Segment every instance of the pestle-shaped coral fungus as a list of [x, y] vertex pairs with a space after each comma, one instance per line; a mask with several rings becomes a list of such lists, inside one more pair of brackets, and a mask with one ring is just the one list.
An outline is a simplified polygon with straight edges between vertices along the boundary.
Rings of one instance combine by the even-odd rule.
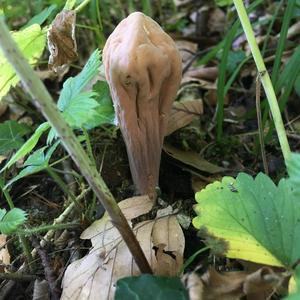
[[136, 12], [129, 15], [126, 19], [122, 20], [108, 39], [103, 51], [103, 55], [106, 77], [110, 86], [111, 93], [113, 100], [117, 119], [119, 124], [126, 144], [132, 176], [138, 192], [142, 194], [148, 194], [153, 200], [155, 196], [155, 188], [158, 183], [160, 159], [163, 141], [172, 104], [181, 81], [181, 57], [173, 41], [155, 21], [141, 13]]

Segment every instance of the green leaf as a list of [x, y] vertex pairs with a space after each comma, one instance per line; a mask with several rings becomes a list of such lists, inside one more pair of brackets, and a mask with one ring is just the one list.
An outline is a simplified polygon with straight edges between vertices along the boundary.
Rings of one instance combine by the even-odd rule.
[[36, 129], [34, 133], [22, 146], [13, 156], [6, 164], [0, 172], [0, 173], [11, 166], [17, 161], [27, 155], [36, 145], [37, 144], [40, 137], [45, 131], [49, 129], [50, 126], [48, 122], [44, 122]]
[[39, 172], [49, 167], [49, 162], [51, 157], [53, 153], [56, 149], [60, 142], [61, 141], [57, 141], [56, 143], [51, 146], [45, 156], [45, 149], [48, 147], [43, 147], [37, 150], [30, 155], [24, 163], [24, 169], [22, 169], [18, 175], [13, 177], [5, 186], [4, 189], [8, 189], [6, 188], [20, 179], [25, 177]]
[[229, 51], [227, 65], [227, 69], [231, 74], [237, 68], [238, 64], [240, 64], [246, 57], [246, 55], [244, 51], [240, 50], [236, 51]]
[[224, 177], [221, 182], [215, 182], [196, 194], [196, 198], [198, 205], [194, 208], [198, 216], [193, 219], [194, 226], [210, 237], [223, 241], [226, 250], [224, 254], [231, 258], [237, 258], [259, 263], [270, 265], [291, 267], [296, 260], [300, 258], [300, 239], [298, 238], [300, 234], [300, 203], [299, 199], [293, 191], [293, 187], [292, 182], [288, 179], [282, 179], [277, 187], [269, 177], [261, 173], [257, 175], [255, 179], [244, 173], [240, 173], [236, 179], [229, 177]]
[[[62, 92], [61, 93], [57, 105], [59, 109], [63, 114], [65, 120], [72, 128], [77, 129], [83, 128], [90, 129], [105, 123], [109, 123], [112, 124], [114, 119], [114, 112], [108, 86], [105, 82], [98, 81], [93, 87], [91, 91], [87, 89], [87, 85], [95, 79], [98, 74], [101, 63], [101, 59], [99, 50], [95, 50], [80, 73], [75, 77], [70, 78], [64, 83]], [[48, 138], [48, 143], [51, 143], [56, 134], [53, 128], [49, 133]]]
[[215, 2], [217, 5], [221, 7], [231, 5], [233, 2], [233, 0], [215, 0]]
[[296, 79], [294, 84], [294, 88], [298, 96], [300, 97], [300, 73], [299, 73]]
[[133, 300], [131, 299], [140, 300], [163, 300], [167, 299], [178, 300], [189, 300], [188, 294], [181, 282], [179, 278], [163, 277], [156, 276], [145, 274], [140, 276], [134, 277], [129, 277], [123, 278], [117, 281], [117, 285], [115, 295], [115, 300]]
[[[74, 128], [85, 128], [89, 129], [100, 124], [104, 118], [101, 114], [108, 111], [108, 102], [103, 102], [99, 101], [99, 96], [96, 92], [103, 92], [99, 88], [92, 91], [83, 91], [92, 80], [98, 75], [101, 62], [99, 50], [95, 50], [81, 72], [75, 77], [71, 77], [64, 83], [63, 88], [57, 104], [60, 111], [62, 111], [64, 117], [68, 124]], [[51, 135], [53, 135], [52, 131]]]
[[5, 210], [7, 209], [0, 209], [0, 222], [1, 222], [7, 211]]
[[53, 4], [46, 8], [38, 14], [36, 15], [27, 22], [28, 23], [21, 28], [24, 29], [34, 24], [37, 24], [42, 25], [56, 8], [58, 6], [55, 4]]
[[22, 137], [30, 131], [30, 129], [27, 125], [23, 124], [19, 124], [18, 122], [14, 121], [7, 121], [2, 124], [0, 124], [0, 155], [3, 155], [12, 150], [17, 149], [23, 145], [24, 141]]
[[94, 113], [93, 117], [90, 118], [89, 121], [84, 124], [86, 129], [90, 129], [98, 126], [104, 124], [110, 124], [114, 125], [115, 123], [115, 115], [113, 106], [110, 94], [109, 86], [106, 82], [102, 81], [98, 81], [93, 87], [93, 90], [95, 93], [94, 99], [96, 100], [98, 104], [94, 109]]
[[[25, 29], [17, 32], [12, 33], [12, 35], [19, 48], [24, 56], [30, 64], [35, 64], [39, 58], [42, 54], [46, 43], [46, 31], [41, 29], [39, 25], [35, 24]], [[16, 74], [14, 69], [0, 50], [0, 99], [7, 94], [11, 86], [16, 86], [20, 79]]]
[[57, 105], [60, 111], [65, 111], [69, 107], [70, 103], [74, 98], [74, 97], [78, 96], [87, 85], [89, 83], [98, 75], [101, 62], [99, 50], [95, 50], [92, 54], [81, 72], [77, 76], [68, 78], [65, 82], [58, 101]]
[[26, 212], [21, 209], [17, 208], [13, 208], [13, 209], [7, 212], [1, 220], [0, 223], [0, 232], [4, 234], [10, 234], [15, 232], [19, 226], [23, 224], [26, 220], [27, 219]]
[[287, 170], [290, 177], [289, 180], [291, 183], [292, 184], [294, 193], [296, 193], [299, 198], [300, 196], [300, 154], [298, 153], [292, 153], [291, 156], [291, 158], [286, 162], [287, 166]]

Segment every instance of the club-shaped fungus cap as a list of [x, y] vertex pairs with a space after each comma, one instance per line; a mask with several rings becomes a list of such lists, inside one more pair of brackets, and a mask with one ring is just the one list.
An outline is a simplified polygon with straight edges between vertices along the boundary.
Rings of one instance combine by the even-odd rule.
[[127, 149], [132, 176], [138, 192], [142, 194], [148, 194], [151, 198], [155, 199], [155, 189], [158, 184], [160, 160], [163, 141], [165, 134], [170, 110], [180, 84], [182, 71], [181, 58], [173, 40], [162, 29], [155, 21], [138, 11], [129, 15], [126, 19], [122, 20], [110, 36], [107, 41], [103, 51], [103, 60], [105, 68], [106, 77], [109, 84], [116, 114]]

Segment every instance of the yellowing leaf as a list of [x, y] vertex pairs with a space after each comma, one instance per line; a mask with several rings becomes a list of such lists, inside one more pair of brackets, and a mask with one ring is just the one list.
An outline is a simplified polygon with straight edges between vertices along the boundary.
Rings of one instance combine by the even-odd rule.
[[194, 226], [206, 233], [204, 234], [220, 241], [224, 248], [223, 254], [231, 258], [237, 258], [259, 263], [270, 265], [291, 267], [300, 257], [300, 242], [298, 238], [300, 231], [300, 204], [299, 199], [290, 179], [282, 179], [277, 187], [269, 177], [261, 173], [257, 175], [255, 179], [244, 173], [240, 173], [236, 179], [229, 177], [224, 177], [221, 182], [217, 181], [209, 185], [195, 196], [198, 203], [195, 209], [198, 215], [193, 221]]
[[[22, 30], [17, 32], [12, 33], [14, 39], [25, 58], [27, 59], [30, 64], [35, 64], [41, 55], [44, 49], [46, 41], [46, 36], [45, 31], [37, 24], [33, 25]], [[11, 86], [15, 86], [19, 82], [19, 78], [16, 74], [13, 68], [7, 60], [3, 54], [1, 50], [0, 51], [0, 99], [7, 94]]]

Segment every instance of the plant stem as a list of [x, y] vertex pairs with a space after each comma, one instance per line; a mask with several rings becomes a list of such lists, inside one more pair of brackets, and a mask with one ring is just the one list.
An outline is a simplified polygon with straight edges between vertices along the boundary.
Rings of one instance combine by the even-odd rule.
[[91, 144], [89, 135], [86, 129], [83, 128], [82, 131], [85, 138], [86, 144], [86, 149], [88, 154], [91, 161], [93, 162], [94, 166], [96, 166], [96, 162], [93, 154], [93, 150]]
[[179, 274], [179, 275], [183, 273], [186, 268], [193, 262], [198, 255], [210, 249], [212, 247], [208, 246], [206, 246], [202, 248], [197, 251], [186, 260], [184, 264], [181, 268], [178, 274]]
[[260, 76], [260, 78], [266, 94], [271, 111], [274, 121], [279, 141], [283, 154], [285, 161], [289, 160], [291, 153], [287, 138], [282, 119], [276, 96], [274, 90], [270, 77], [267, 71], [255, 38], [249, 19], [247, 14], [242, 0], [233, 0], [237, 11], [247, 39], [255, 62]]
[[69, 196], [74, 203], [76, 208], [79, 213], [79, 216], [82, 212], [82, 206], [77, 200], [73, 193], [71, 192], [69, 188], [60, 177], [54, 170], [52, 167], [47, 167], [46, 170], [48, 173], [58, 185], [65, 194]]
[[24, 230], [18, 230], [18, 233], [21, 235], [31, 235], [47, 231], [51, 230], [53, 231], [65, 229], [74, 228], [75, 228], [81, 225], [78, 223], [74, 223], [67, 223], [57, 224], [45, 225], [32, 228], [28, 228]]
[[151, 268], [137, 240], [126, 219], [107, 186], [79, 142], [72, 130], [67, 124], [58, 110], [52, 98], [45, 87], [42, 82], [35, 73], [21, 53], [11, 36], [2, 16], [0, 16], [0, 46], [5, 56], [14, 68], [21, 80], [33, 99], [33, 103], [37, 106], [58, 134], [65, 148], [70, 155], [108, 213], [114, 226], [117, 228], [129, 249], [139, 268], [142, 273], [152, 273]]
[[[19, 240], [23, 249], [25, 256], [26, 256], [28, 265], [31, 271], [32, 271], [32, 265], [33, 257], [32, 257], [29, 243], [26, 237], [22, 236], [19, 234], [18, 233]], [[0, 179], [0, 189], [1, 189], [8, 204], [11, 210], [15, 207], [11, 197], [8, 191], [3, 189], [4, 185], [4, 184]]]
[[75, 9], [76, 13], [80, 12], [83, 8], [84, 10], [84, 8], [88, 3], [89, 5], [90, 0], [83, 0]]
[[4, 185], [1, 179], [0, 180], [0, 188], [2, 191], [7, 203], [8, 203], [10, 209], [13, 209], [15, 207], [11, 197], [8, 191], [6, 190], [8, 189], [4, 189]]

